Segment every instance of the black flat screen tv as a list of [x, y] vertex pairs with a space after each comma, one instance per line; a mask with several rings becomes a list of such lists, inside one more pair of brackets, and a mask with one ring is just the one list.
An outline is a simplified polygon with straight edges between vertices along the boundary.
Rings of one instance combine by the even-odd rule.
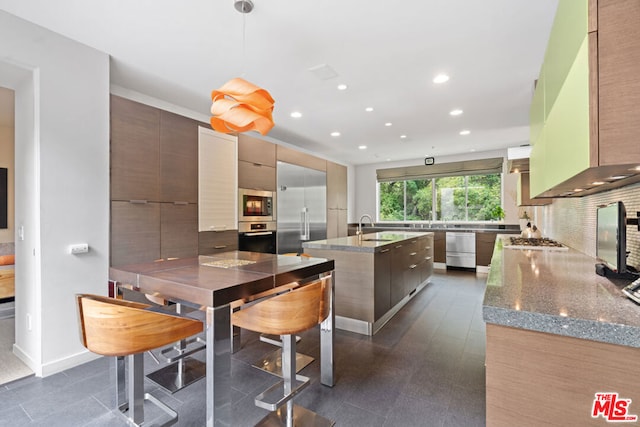
[[0, 229], [6, 229], [8, 226], [8, 172], [7, 168], [0, 168]]
[[619, 201], [607, 205], [598, 207], [597, 212], [597, 231], [596, 256], [610, 269], [615, 273], [622, 274], [627, 272], [626, 261], [626, 211], [623, 202]]

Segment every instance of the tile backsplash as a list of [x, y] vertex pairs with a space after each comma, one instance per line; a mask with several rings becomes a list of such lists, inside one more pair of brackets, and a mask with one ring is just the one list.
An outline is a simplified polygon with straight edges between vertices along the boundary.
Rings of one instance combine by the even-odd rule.
[[[597, 224], [596, 213], [597, 206], [621, 200], [625, 206], [628, 218], [636, 218], [636, 212], [640, 211], [640, 184], [635, 184], [630, 186], [593, 195], [577, 198], [555, 199], [552, 204], [534, 209], [534, 217], [544, 234], [588, 255], [595, 257], [596, 253], [596, 228]], [[640, 233], [636, 225], [627, 225], [627, 251], [631, 252], [626, 263], [635, 267], [640, 267]]]

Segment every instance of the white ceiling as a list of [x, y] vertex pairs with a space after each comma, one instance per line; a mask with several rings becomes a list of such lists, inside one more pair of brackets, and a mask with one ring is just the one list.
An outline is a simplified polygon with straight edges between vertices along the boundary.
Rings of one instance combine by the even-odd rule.
[[[246, 16], [234, 10], [234, 0], [0, 0], [1, 9], [112, 55], [112, 83], [208, 115], [211, 91], [237, 75], [267, 89], [275, 100], [274, 118], [276, 125], [268, 136], [346, 163], [360, 164], [492, 150], [528, 143], [528, 113], [534, 82], [538, 75], [558, 0], [410, 0], [399, 2], [376, 0], [253, 0], [256, 9]], [[336, 71], [338, 76], [324, 81], [308, 70], [324, 63]], [[443, 71], [452, 77], [446, 84], [434, 85], [432, 78]], [[456, 107], [465, 111], [461, 116], [451, 117], [448, 112]], [[302, 118], [294, 119], [289, 116], [293, 110], [302, 112]], [[348, 85], [346, 92], [335, 89], [340, 82]], [[472, 131], [467, 137], [458, 134], [463, 128]], [[332, 131], [340, 131], [341, 137], [329, 136]], [[364, 112], [370, 105], [375, 111]]]

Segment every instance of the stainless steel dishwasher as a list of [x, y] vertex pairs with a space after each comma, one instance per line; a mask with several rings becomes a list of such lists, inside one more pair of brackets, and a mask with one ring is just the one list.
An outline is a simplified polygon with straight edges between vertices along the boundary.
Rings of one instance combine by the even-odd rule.
[[471, 232], [446, 232], [446, 265], [451, 267], [476, 268], [475, 240], [475, 233]]

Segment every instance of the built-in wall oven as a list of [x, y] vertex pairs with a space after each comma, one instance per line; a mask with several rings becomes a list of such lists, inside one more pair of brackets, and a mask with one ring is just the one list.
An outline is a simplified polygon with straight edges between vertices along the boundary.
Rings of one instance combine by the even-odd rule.
[[239, 250], [265, 253], [276, 253], [277, 238], [276, 229], [276, 222], [275, 199], [274, 192], [249, 189], [239, 189], [238, 232], [239, 230], [238, 247]]
[[248, 189], [239, 189], [239, 194], [238, 201], [239, 205], [238, 218], [239, 222], [258, 222], [262, 223], [276, 220], [275, 219], [275, 201], [273, 192]]
[[241, 251], [247, 251], [276, 254], [277, 233], [276, 235], [276, 223], [273, 221], [268, 221], [264, 222], [239, 222], [239, 230], [238, 249]]

